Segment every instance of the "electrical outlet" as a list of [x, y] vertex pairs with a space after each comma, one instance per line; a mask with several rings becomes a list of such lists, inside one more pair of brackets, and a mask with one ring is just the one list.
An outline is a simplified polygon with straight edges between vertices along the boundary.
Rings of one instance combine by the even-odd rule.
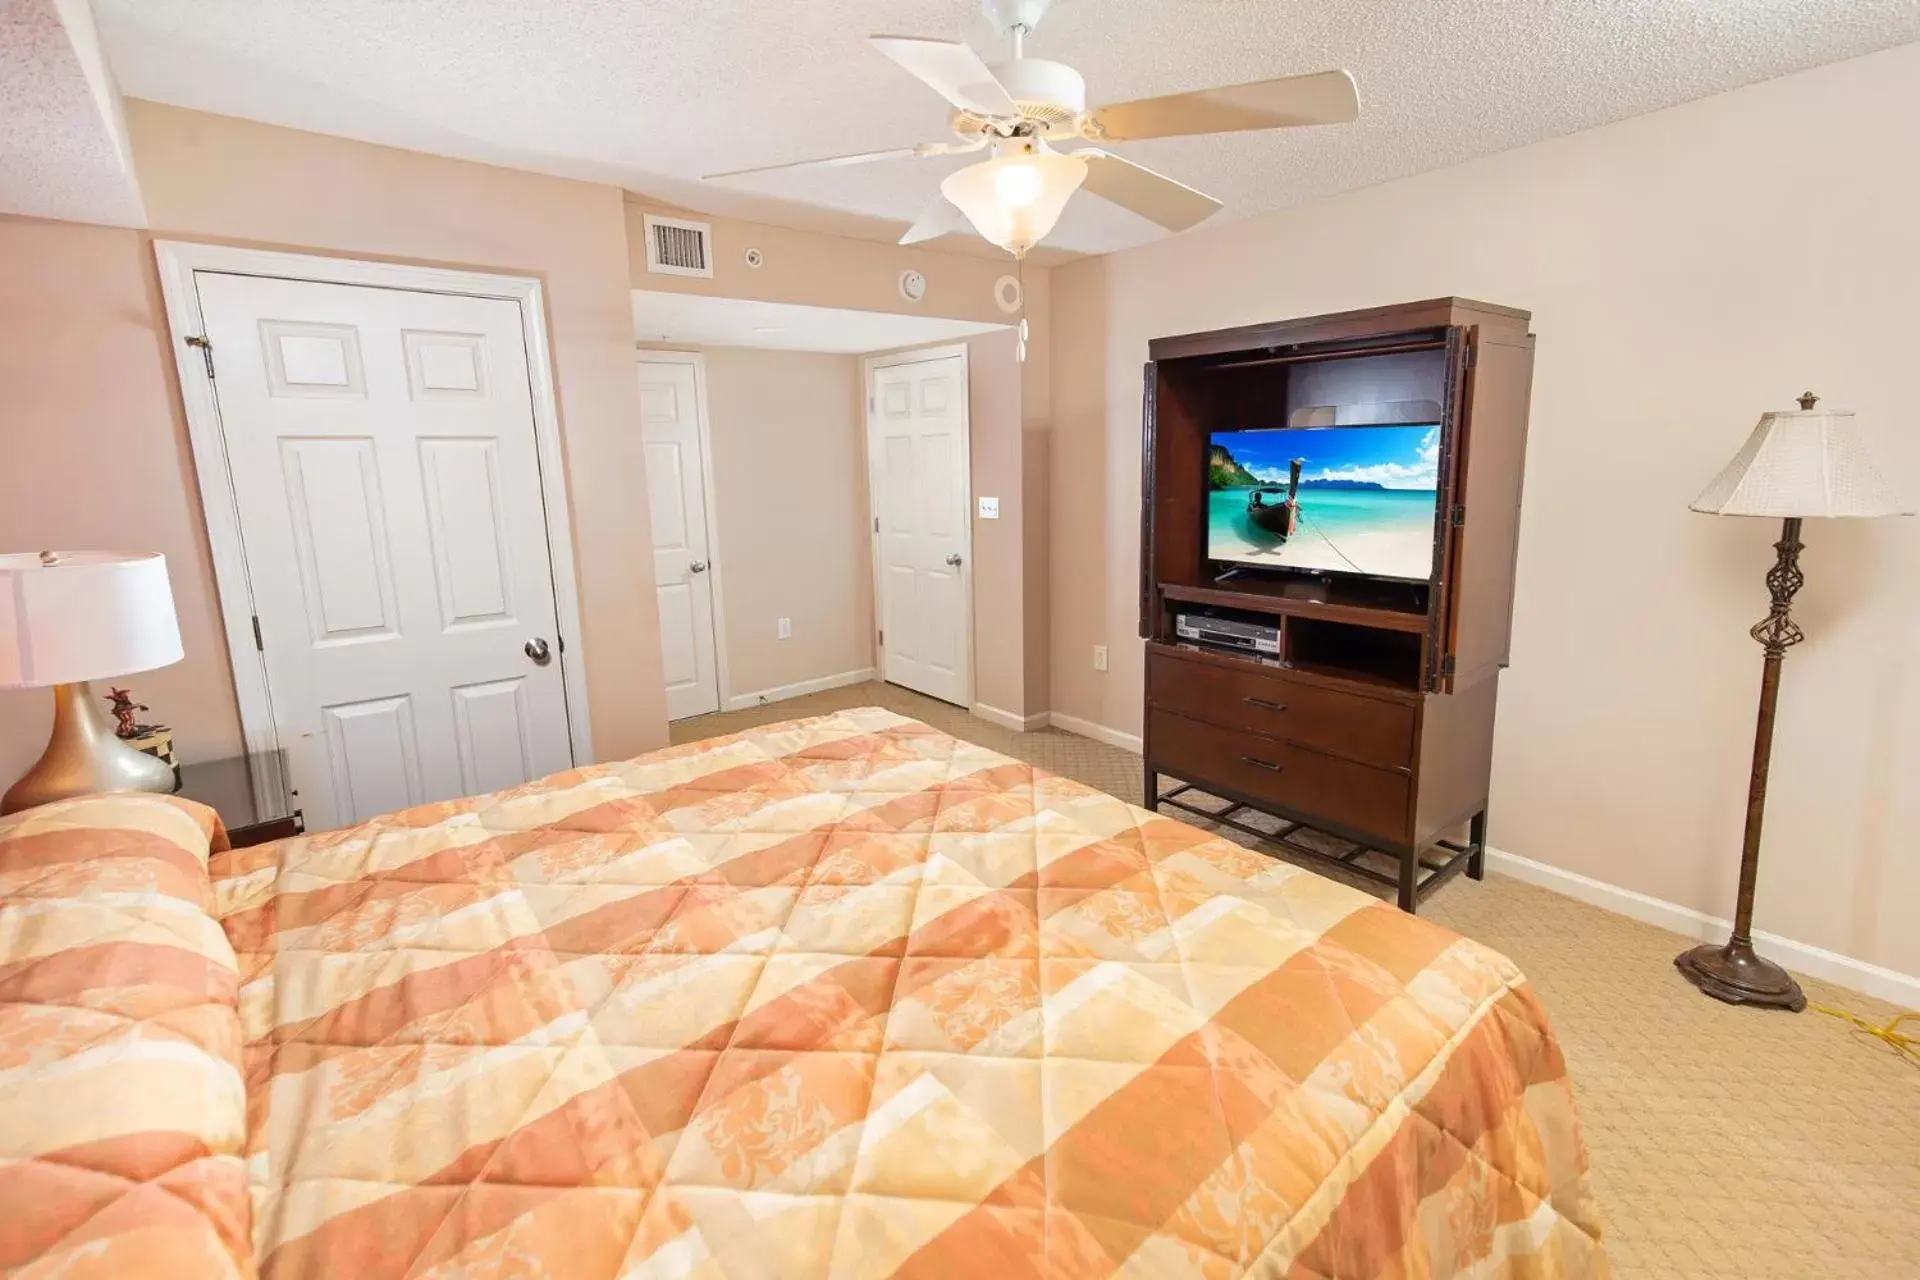
[[1104, 645], [1094, 645], [1093, 650], [1093, 668], [1097, 671], [1106, 671], [1108, 667], [1108, 647]]
[[978, 516], [982, 519], [1000, 519], [1000, 507], [998, 497], [983, 497], [978, 498]]
[[777, 619], [777, 638], [781, 640], [790, 639], [792, 634], [791, 618], [781, 617]]

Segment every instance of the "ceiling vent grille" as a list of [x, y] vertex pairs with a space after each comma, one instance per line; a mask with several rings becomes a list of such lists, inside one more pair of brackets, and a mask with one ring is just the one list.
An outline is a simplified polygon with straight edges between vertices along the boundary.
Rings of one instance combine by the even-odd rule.
[[649, 215], [644, 218], [647, 248], [647, 268], [649, 272], [685, 276], [711, 277], [713, 273], [710, 246], [710, 224], [680, 219]]

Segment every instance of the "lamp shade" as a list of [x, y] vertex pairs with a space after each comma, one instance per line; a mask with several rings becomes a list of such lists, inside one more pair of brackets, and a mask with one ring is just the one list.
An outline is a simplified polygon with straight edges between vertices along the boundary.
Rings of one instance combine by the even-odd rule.
[[1712, 514], [1778, 517], [1871, 517], [1908, 514], [1874, 461], [1851, 412], [1809, 409], [1765, 413], [1742, 449], [1690, 505], [1694, 510]]
[[112, 677], [169, 665], [182, 659], [183, 653], [164, 556], [156, 554], [97, 552], [0, 554], [0, 687], [46, 686]]
[[1087, 162], [1075, 156], [1057, 154], [1036, 143], [950, 174], [941, 184], [942, 195], [959, 208], [982, 237], [1021, 258], [1053, 229], [1070, 198], [1086, 178]]

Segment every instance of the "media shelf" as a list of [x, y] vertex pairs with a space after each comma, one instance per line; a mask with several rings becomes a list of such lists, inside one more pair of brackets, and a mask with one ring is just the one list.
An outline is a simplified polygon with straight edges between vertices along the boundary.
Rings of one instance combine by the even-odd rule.
[[[1351, 872], [1392, 883], [1405, 910], [1460, 871], [1482, 874], [1497, 677], [1506, 662], [1533, 345], [1527, 312], [1450, 298], [1153, 341], [1147, 373], [1143, 441], [1140, 630], [1146, 643], [1145, 797], [1257, 834], [1236, 816], [1256, 809], [1288, 823], [1275, 842], [1292, 856], [1313, 854], [1292, 833], [1304, 825], [1353, 842], [1337, 859]], [[1213, 506], [1213, 488], [1280, 488], [1272, 471], [1248, 472], [1215, 436], [1274, 429], [1402, 427], [1428, 425], [1435, 454], [1430, 577], [1315, 571], [1241, 550], [1266, 544], [1228, 541], [1226, 555], [1262, 562], [1250, 568], [1223, 564], [1214, 536], [1236, 518], [1236, 508]], [[1183, 613], [1265, 626], [1279, 649], [1271, 658], [1181, 641], [1174, 628]], [[1298, 465], [1284, 496], [1296, 519], [1333, 508], [1327, 493], [1356, 484], [1330, 470], [1301, 487]], [[1372, 849], [1395, 860], [1399, 874], [1385, 877], [1363, 855]], [[1250, 504], [1240, 510], [1250, 539], [1269, 515]], [[1228, 802], [1225, 812], [1193, 805], [1195, 790]], [[1364, 568], [1351, 541], [1345, 567]], [[1161, 793], [1163, 774], [1179, 784]], [[1428, 558], [1415, 542], [1415, 566]]]
[[1278, 587], [1249, 588], [1243, 585], [1228, 588], [1169, 582], [1160, 584], [1159, 593], [1165, 600], [1212, 606], [1272, 616], [1299, 616], [1407, 632], [1425, 632], [1430, 624], [1426, 609], [1415, 612], [1345, 602], [1340, 598], [1320, 600], [1284, 594]]

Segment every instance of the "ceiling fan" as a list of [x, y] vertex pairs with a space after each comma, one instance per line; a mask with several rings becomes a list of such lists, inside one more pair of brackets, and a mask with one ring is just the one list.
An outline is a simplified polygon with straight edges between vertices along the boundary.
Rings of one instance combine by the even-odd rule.
[[908, 245], [962, 230], [969, 223], [983, 237], [1021, 258], [1051, 231], [1071, 195], [1082, 188], [1174, 232], [1193, 226], [1222, 207], [1215, 198], [1095, 145], [1059, 153], [1051, 144], [1075, 139], [1095, 143], [1350, 122], [1360, 111], [1354, 80], [1344, 69], [1299, 75], [1087, 108], [1085, 82], [1077, 71], [1061, 63], [1024, 56], [1024, 43], [1052, 0], [982, 0], [987, 13], [1010, 37], [1012, 60], [991, 67], [965, 42], [874, 34], [872, 46], [947, 99], [956, 109], [950, 124], [957, 140], [707, 174], [709, 180], [800, 168], [843, 166], [890, 159], [991, 151], [993, 158], [947, 175], [937, 197], [899, 241]]

